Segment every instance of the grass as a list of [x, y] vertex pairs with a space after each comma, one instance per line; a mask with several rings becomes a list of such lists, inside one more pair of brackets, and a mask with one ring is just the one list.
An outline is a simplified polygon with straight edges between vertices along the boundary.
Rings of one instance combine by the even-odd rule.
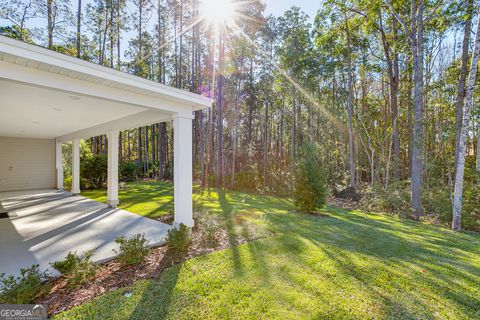
[[[262, 239], [193, 259], [167, 269], [158, 280], [139, 281], [131, 288], [119, 289], [57, 316], [58, 319], [110, 318], [121, 319], [185, 319], [198, 318], [221, 319], [257, 319], [262, 318], [299, 319], [480, 319], [480, 234], [465, 232], [457, 233], [427, 224], [380, 215], [327, 207], [321, 211], [321, 215], [307, 215], [296, 212], [291, 202], [287, 199], [230, 192], [225, 193], [206, 192], [195, 194], [195, 211], [222, 221], [232, 238], [239, 234], [259, 234], [268, 236]], [[127, 194], [121, 193], [122, 207], [146, 216], [154, 216], [170, 209], [170, 203], [160, 201], [158, 194], [171, 195], [171, 186], [157, 183], [131, 184]], [[142, 204], [135, 200], [137, 196], [147, 202]], [[157, 203], [163, 204], [160, 210], [153, 209]], [[130, 297], [123, 296], [126, 291], [133, 293]], [[150, 194], [135, 194], [145, 190]], [[94, 193], [84, 193], [95, 197]]]
[[[126, 190], [119, 190], [119, 197], [120, 201], [119, 208], [124, 209], [137, 214], [151, 218], [155, 218], [161, 216], [173, 213], [173, 186], [165, 183], [151, 182], [137, 182], [128, 184]], [[105, 203], [107, 199], [107, 195], [105, 190], [90, 190], [86, 191], [82, 191], [81, 195], [97, 201]]]

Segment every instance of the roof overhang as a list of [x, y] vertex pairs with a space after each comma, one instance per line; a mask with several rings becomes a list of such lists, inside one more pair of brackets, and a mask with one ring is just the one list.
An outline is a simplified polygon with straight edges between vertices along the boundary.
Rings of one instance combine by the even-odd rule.
[[68, 139], [79, 137], [85, 138], [102, 133], [112, 129], [126, 129], [168, 120], [178, 114], [191, 116], [192, 112], [210, 107], [212, 103], [212, 99], [135, 76], [20, 41], [0, 36], [0, 121], [0, 136], [17, 136]]

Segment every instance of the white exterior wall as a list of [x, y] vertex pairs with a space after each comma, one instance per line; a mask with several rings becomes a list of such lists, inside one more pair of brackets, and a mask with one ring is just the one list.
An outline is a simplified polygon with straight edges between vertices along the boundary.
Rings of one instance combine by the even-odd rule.
[[4, 191], [47, 188], [54, 188], [56, 181], [55, 156], [55, 139], [39, 139], [4, 137], [0, 137], [0, 191]]

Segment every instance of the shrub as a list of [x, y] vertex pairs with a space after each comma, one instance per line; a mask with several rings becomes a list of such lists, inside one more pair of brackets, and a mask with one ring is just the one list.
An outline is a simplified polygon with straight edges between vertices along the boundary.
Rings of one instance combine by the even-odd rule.
[[149, 253], [150, 249], [148, 246], [148, 240], [141, 234], [137, 234], [129, 238], [124, 236], [116, 237], [115, 241], [119, 246], [119, 250], [113, 250], [118, 256], [118, 261], [124, 265], [133, 265], [141, 263]]
[[93, 264], [90, 260], [93, 255], [95, 251], [94, 250], [90, 250], [85, 252], [82, 256], [78, 256], [76, 252], [69, 252], [67, 256], [62, 260], [51, 263], [50, 264], [53, 268], [66, 277], [69, 286], [79, 286], [84, 284], [94, 279], [97, 267]]
[[12, 275], [5, 277], [5, 273], [0, 274], [0, 304], [27, 304], [32, 303], [37, 298], [41, 296], [49, 290], [49, 286], [44, 284], [45, 281], [49, 279], [49, 275], [45, 272], [40, 272], [38, 263], [28, 268], [24, 269], [20, 269], [20, 275], [16, 277]]
[[410, 195], [408, 187], [404, 187], [399, 184], [390, 186], [389, 190], [386, 191], [380, 188], [366, 192], [358, 204], [361, 209], [365, 211], [369, 211], [378, 212], [398, 214], [404, 217], [409, 217], [412, 213], [410, 205]]
[[121, 167], [121, 176], [122, 180], [127, 181], [133, 181], [136, 179], [136, 175], [138, 168], [134, 161], [127, 161], [126, 162], [122, 162]]
[[106, 155], [93, 155], [93, 156], [82, 159], [81, 173], [82, 181], [82, 189], [101, 189], [105, 187], [107, 177], [108, 163], [108, 159]]
[[66, 190], [71, 190], [72, 188], [72, 177], [71, 175], [64, 177], [64, 185], [63, 185]]
[[296, 180], [294, 194], [295, 205], [303, 211], [310, 212], [325, 205], [327, 190], [325, 180], [325, 176], [317, 158], [314, 145], [308, 144], [303, 144], [301, 151], [301, 160], [297, 163]]
[[210, 223], [206, 223], [204, 226], [204, 230], [203, 237], [204, 242], [208, 247], [213, 248], [217, 247], [219, 242], [218, 237], [217, 239], [217, 234], [220, 228], [217, 224], [216, 222], [212, 221]]
[[167, 240], [167, 245], [171, 254], [172, 254], [174, 258], [179, 258], [183, 256], [187, 253], [192, 240], [191, 239], [190, 228], [183, 224], [180, 224], [179, 228], [174, 228], [168, 231]]

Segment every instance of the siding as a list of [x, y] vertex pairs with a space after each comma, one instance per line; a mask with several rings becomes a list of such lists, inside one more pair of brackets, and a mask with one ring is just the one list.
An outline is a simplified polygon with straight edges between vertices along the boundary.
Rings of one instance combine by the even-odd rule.
[[55, 169], [55, 140], [51, 139], [36, 139], [24, 138], [0, 137], [0, 191], [51, 188], [55, 187], [55, 180], [56, 176]]

